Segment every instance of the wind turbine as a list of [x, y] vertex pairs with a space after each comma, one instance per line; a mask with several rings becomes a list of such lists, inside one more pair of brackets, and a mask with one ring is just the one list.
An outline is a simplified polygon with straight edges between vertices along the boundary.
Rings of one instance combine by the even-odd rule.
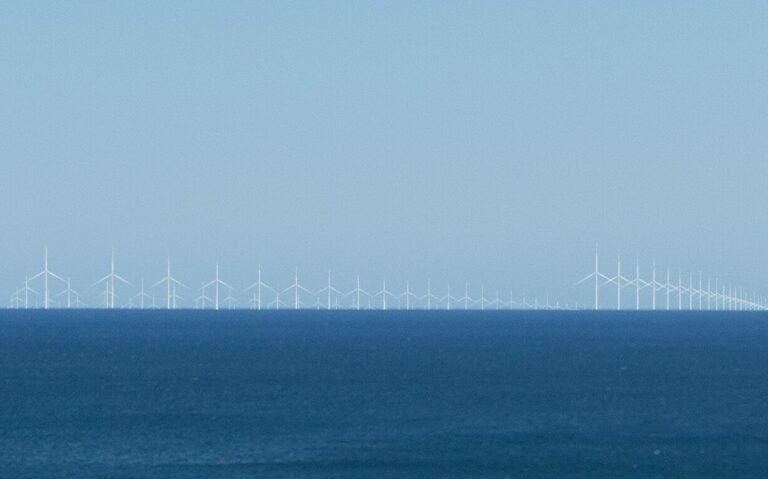
[[223, 299], [223, 303], [226, 308], [231, 309], [229, 310], [234, 309], [239, 302], [232, 294], [233, 292], [233, 288], [229, 287], [228, 290], [227, 296]]
[[275, 300], [266, 305], [268, 308], [279, 309], [280, 309], [281, 305], [289, 306], [288, 305], [288, 304], [281, 301], [280, 298], [280, 291], [275, 290]]
[[49, 286], [50, 279], [55, 279], [59, 281], [63, 284], [66, 284], [66, 280], [49, 270], [48, 251], [47, 246], [45, 249], [44, 270], [29, 278], [29, 281], [33, 281], [38, 278], [42, 278], [44, 283], [43, 308], [48, 310], [51, 302]]
[[220, 294], [219, 287], [223, 286], [231, 290], [232, 288], [230, 285], [220, 279], [219, 272], [219, 264], [220, 263], [216, 262], [215, 273], [215, 279], [204, 285], [202, 287], [203, 296], [205, 296], [205, 290], [210, 287], [214, 287], [214, 309], [219, 311], [220, 299]]
[[446, 301], [446, 310], [450, 311], [451, 309], [451, 302], [454, 298], [451, 296], [451, 292], [450, 283], [448, 283], [447, 286], [447, 291], [446, 295], [442, 298], [440, 299], [445, 299]]
[[734, 308], [733, 285], [729, 285], [728, 290], [728, 310], [734, 310]]
[[21, 290], [21, 294], [22, 292], [24, 297], [23, 301], [24, 305], [24, 309], [29, 309], [29, 296], [31, 292], [34, 295], [38, 295], [39, 292], [29, 287], [29, 278], [25, 278], [24, 286]]
[[177, 286], [178, 285], [174, 283], [172, 287], [171, 303], [172, 309], [176, 309], [179, 301], [182, 299], [180, 295], [178, 295], [176, 290]]
[[67, 279], [67, 289], [58, 294], [61, 296], [66, 295], [67, 309], [72, 308], [74, 302], [74, 306], [79, 306], [79, 299], [80, 295], [76, 291], [71, 288], [71, 280]]
[[640, 297], [641, 283], [644, 285], [641, 287], [645, 287], [646, 283], [640, 279], [640, 273], [639, 258], [636, 258], [636, 275], [634, 281], [636, 297], [636, 310], [640, 310]]
[[432, 303], [432, 299], [438, 299], [437, 297], [432, 294], [431, 285], [431, 281], [429, 278], [427, 281], [427, 290], [425, 296], [424, 296], [426, 300], [427, 310], [431, 310]]
[[18, 289], [17, 288], [11, 296], [8, 304], [10, 308], [12, 308], [16, 309], [20, 308], [23, 303], [23, 302], [20, 295], [22, 290]]
[[721, 309], [722, 302], [720, 300], [719, 278], [715, 278], [715, 288], [714, 292], [715, 308], [716, 311], [720, 309]]
[[651, 280], [652, 290], [652, 310], [656, 310], [656, 296], [657, 290], [661, 288], [658, 282], [657, 284], [656, 277], [656, 261], [654, 258], [653, 262], [652, 281]]
[[611, 279], [606, 276], [599, 271], [599, 260], [598, 253], [596, 247], [595, 256], [595, 270], [591, 273], [574, 284], [578, 285], [590, 279], [594, 279], [594, 309], [599, 311], [599, 289], [601, 285], [601, 280], [608, 283]]
[[332, 303], [332, 294], [344, 294], [336, 288], [332, 286], [331, 279], [331, 272], [332, 271], [328, 270], [327, 277], [327, 285], [323, 288], [319, 290], [315, 294], [319, 299], [319, 295], [326, 292], [326, 309], [331, 311]]
[[621, 274], [621, 260], [620, 256], [618, 257], [617, 268], [616, 284], [617, 286], [617, 310], [621, 310], [621, 290], [622, 286], [621, 282], [623, 278]]
[[360, 276], [358, 275], [356, 279], [356, 287], [346, 295], [353, 295], [353, 307], [358, 310], [362, 309], [361, 308], [361, 296], [364, 295], [371, 299], [371, 294], [364, 290], [360, 286]]
[[127, 285], [131, 285], [128, 281], [115, 273], [115, 260], [114, 249], [111, 256], [110, 273], [96, 282], [95, 282], [93, 286], [103, 283], [107, 284], [105, 293], [106, 299], [106, 307], [109, 309], [114, 309], [116, 296], [115, 291], [116, 282], [121, 282]]
[[296, 268], [295, 272], [294, 283], [290, 286], [281, 292], [282, 293], [290, 292], [292, 289], [294, 292], [294, 309], [298, 310], [300, 306], [299, 293], [301, 290], [309, 294], [313, 294], [308, 290], [299, 284], [298, 277], [298, 271]]
[[383, 280], [383, 285], [382, 290], [374, 295], [373, 298], [380, 296], [382, 297], [382, 308], [383, 310], [387, 310], [387, 296], [390, 296], [394, 298], [395, 296], [387, 290], [386, 285], [386, 280]]
[[154, 307], [154, 297], [146, 293], [145, 288], [145, 281], [143, 277], [140, 283], [140, 292], [136, 295], [131, 298], [131, 302], [132, 301], [137, 298], [140, 309], [145, 309], [146, 305], [146, 300], [151, 300], [152, 307]]
[[[276, 290], [267, 284], [262, 281], [262, 270], [259, 264], [258, 271], [258, 278], [257, 282], [249, 286], [245, 291], [254, 290], [254, 297], [251, 302], [254, 308], [258, 310], [262, 310], [262, 288], [267, 289], [271, 291], [277, 295], [279, 294]], [[278, 308], [279, 306], [279, 300], [278, 302]]]
[[689, 310], [693, 310], [693, 298], [695, 291], [693, 287], [693, 276], [692, 272], [689, 272], [688, 298], [688, 304]]
[[199, 309], [206, 309], [206, 305], [213, 302], [205, 293], [205, 288], [200, 288], [201, 295], [196, 298], [195, 299], [195, 307]]
[[166, 284], [167, 294], [167, 309], [175, 309], [177, 300], [181, 298], [176, 293], [176, 285], [186, 288], [187, 286], [173, 277], [171, 274], [171, 266], [170, 257], [167, 260], [167, 271], [166, 276], [151, 286], [150, 288], [154, 288], [163, 284]]
[[412, 299], [419, 299], [410, 289], [410, 281], [406, 279], [406, 288], [405, 292], [397, 297], [399, 303], [403, 297], [405, 300], [406, 310], [412, 309]]

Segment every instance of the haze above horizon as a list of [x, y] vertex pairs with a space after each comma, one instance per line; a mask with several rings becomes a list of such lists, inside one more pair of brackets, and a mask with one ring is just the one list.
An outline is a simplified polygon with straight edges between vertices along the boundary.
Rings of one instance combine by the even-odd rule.
[[161, 274], [169, 254], [183, 275], [204, 279], [219, 260], [233, 282], [250, 283], [257, 265], [289, 277], [296, 267], [322, 278], [326, 270], [372, 277], [496, 285], [519, 292], [588, 302], [591, 293], [572, 284], [590, 271], [596, 242], [608, 265], [620, 249], [627, 264], [652, 262], [735, 282], [765, 293], [766, 190], [768, 135], [768, 3], [703, 4], [698, 2], [176, 2], [12, 2], [0, 6], [0, 137], [4, 167], [0, 176], [0, 245], [0, 293], [12, 291], [26, 275], [40, 270], [43, 247], [48, 246], [58, 269], [82, 278], [103, 277], [114, 247], [125, 276]]

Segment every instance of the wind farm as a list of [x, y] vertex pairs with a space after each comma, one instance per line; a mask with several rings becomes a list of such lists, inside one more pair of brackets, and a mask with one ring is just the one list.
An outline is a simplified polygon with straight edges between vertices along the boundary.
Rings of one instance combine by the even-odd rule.
[[[215, 262], [212, 278], [193, 288], [172, 273], [170, 256], [166, 259], [164, 276], [147, 288], [143, 274], [134, 283], [117, 273], [115, 251], [111, 254], [107, 274], [91, 284], [91, 288], [103, 285], [103, 290], [89, 298], [74, 288], [73, 280], [51, 271], [48, 248], [44, 249], [42, 271], [26, 276], [10, 294], [6, 307], [10, 309], [208, 309], [216, 311], [224, 309], [273, 310], [438, 310], [442, 311], [545, 310], [597, 310], [638, 311], [642, 310], [711, 311], [762, 311], [768, 309], [766, 298], [720, 278], [665, 268], [660, 270], [654, 260], [644, 269], [638, 257], [629, 268], [619, 254], [614, 265], [608, 266], [595, 251], [592, 271], [571, 285], [579, 297], [589, 296], [585, 301], [558, 301], [548, 293], [533, 296], [528, 292], [519, 293], [510, 288], [487, 288], [485, 284], [474, 285], [464, 281], [461, 295], [453, 294], [449, 280], [437, 287], [431, 278], [420, 281], [408, 278], [395, 281], [384, 278], [363, 280], [360, 274], [345, 278], [327, 269], [324, 282], [315, 285], [303, 282], [298, 268], [294, 268], [291, 283], [281, 286], [277, 280], [268, 282], [260, 264], [253, 275], [253, 281], [241, 286], [223, 279], [219, 262]], [[199, 294], [186, 299], [180, 292], [192, 289]]]
[[[743, 286], [725, 285], [716, 277], [712, 288], [712, 278], [708, 278], [705, 285], [702, 273], [698, 273], [698, 280], [694, 282], [694, 273], [684, 273], [679, 269], [677, 273], [677, 282], [670, 279], [671, 272], [670, 268], [666, 268], [666, 279], [662, 282], [657, 280], [656, 261], [652, 262], [650, 277], [643, 278], [640, 273], [640, 260], [635, 261], [634, 276], [625, 276], [622, 272], [622, 263], [621, 256], [617, 257], [615, 273], [601, 268], [599, 254], [595, 251], [594, 262], [594, 270], [576, 282], [576, 285], [589, 284], [593, 289], [593, 302], [592, 309], [597, 310], [609, 309], [622, 310], [632, 309], [637, 310], [645, 309], [653, 311], [661, 309], [670, 310], [761, 311], [768, 309], [766, 298], [755, 293], [745, 291]], [[660, 308], [656, 300], [659, 295], [665, 299], [664, 306]], [[632, 303], [629, 307], [621, 301], [628, 296]]]

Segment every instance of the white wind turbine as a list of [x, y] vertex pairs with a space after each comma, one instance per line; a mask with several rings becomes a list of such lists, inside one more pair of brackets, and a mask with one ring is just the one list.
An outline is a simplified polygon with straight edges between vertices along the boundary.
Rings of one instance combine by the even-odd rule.
[[233, 295], [233, 288], [229, 287], [231, 288], [228, 288], [227, 296], [222, 300], [223, 304], [226, 308], [231, 310], [235, 308], [239, 302]]
[[178, 303], [182, 300], [182, 297], [178, 294], [177, 293], [177, 284], [174, 283], [172, 287], [171, 306], [172, 309], [176, 309], [178, 307]]
[[613, 278], [609, 279], [609, 282], [615, 282], [617, 289], [617, 310], [621, 310], [622, 304], [621, 300], [621, 296], [622, 288], [631, 285], [632, 281], [622, 276], [621, 271], [621, 259], [620, 254], [617, 260], [617, 275]]
[[595, 255], [595, 270], [591, 273], [574, 284], [578, 285], [588, 280], [594, 279], [594, 309], [597, 310], [599, 309], [599, 288], [604, 284], [611, 281], [612, 279], [599, 272], [599, 259], [597, 249]]
[[691, 310], [693, 309], [693, 297], [695, 293], [695, 289], [693, 287], [693, 273], [689, 273], [688, 297], [688, 309]]
[[110, 272], [106, 276], [95, 282], [93, 286], [103, 283], [106, 285], [106, 290], [104, 294], [106, 298], [106, 307], [109, 309], [114, 309], [116, 296], [116, 283], [121, 282], [127, 285], [131, 285], [128, 281], [115, 273], [115, 260], [114, 249], [111, 256]]
[[215, 278], [211, 281], [202, 286], [203, 296], [204, 298], [206, 289], [213, 287], [214, 289], [214, 297], [213, 302], [215, 310], [219, 310], [220, 302], [220, 285], [230, 290], [233, 288], [229, 284], [221, 280], [219, 274], [219, 264], [220, 263], [216, 262], [215, 271]]
[[20, 291], [23, 295], [23, 299], [24, 309], [28, 309], [30, 304], [29, 299], [30, 301], [30, 292], [34, 295], [39, 295], [39, 292], [29, 287], [29, 278], [25, 278], [24, 287]]
[[640, 278], [640, 274], [639, 257], [636, 261], [636, 266], [635, 277], [632, 281], [635, 287], [636, 303], [636, 310], [640, 310], [640, 291], [645, 288], [651, 285]]
[[656, 281], [656, 261], [654, 258], [653, 262], [652, 275], [651, 285], [652, 295], [652, 310], [656, 310], [656, 293], [660, 290], [662, 285]]
[[484, 285], [481, 285], [481, 293], [479, 301], [480, 301], [480, 308], [482, 312], [485, 308], [486, 301], [484, 293]]
[[427, 281], [427, 288], [426, 293], [422, 298], [426, 300], [426, 309], [431, 311], [432, 307], [432, 300], [438, 300], [439, 298], [432, 293], [431, 285], [431, 281], [429, 278]]
[[145, 281], [142, 277], [140, 284], [140, 292], [136, 295], [130, 298], [131, 304], [132, 306], [135, 299], [140, 309], [145, 309], [148, 305], [147, 300], [149, 300], [149, 305], [154, 308], [154, 296], [149, 295], [145, 290]]
[[69, 309], [73, 307], [77, 307], [80, 306], [80, 295], [75, 290], [71, 288], [71, 280], [67, 279], [67, 288], [58, 295], [62, 296], [66, 295], [66, 307]]
[[207, 304], [212, 304], [212, 299], [208, 297], [205, 293], [205, 287], [200, 289], [201, 294], [195, 300], [195, 307], [199, 309], [206, 309]]
[[452, 302], [456, 300], [451, 294], [451, 293], [450, 283], [447, 284], [447, 294], [440, 299], [446, 301], [446, 310], [451, 310], [451, 306]]
[[[259, 264], [258, 271], [258, 277], [257, 282], [252, 284], [245, 290], [246, 292], [252, 290], [254, 291], [254, 296], [250, 303], [254, 309], [261, 310], [263, 302], [262, 299], [262, 289], [266, 289], [273, 292], [275, 295], [279, 294], [276, 290], [267, 284], [262, 281], [262, 270]], [[278, 308], [279, 306], [279, 300], [278, 302]]]
[[282, 305], [286, 306], [290, 306], [288, 304], [280, 300], [280, 291], [275, 290], [275, 300], [266, 305], [266, 307], [276, 309], [280, 309]]
[[410, 288], [410, 281], [406, 279], [406, 287], [405, 292], [397, 296], [397, 300], [401, 305], [404, 298], [405, 302], [406, 310], [411, 310], [413, 305], [412, 299], [417, 299], [418, 301], [418, 296], [413, 293]]
[[509, 309], [512, 310], [517, 308], [515, 307], [519, 305], [514, 301], [513, 294], [512, 290], [510, 290], [509, 295]]
[[327, 276], [327, 285], [323, 288], [319, 290], [315, 293], [318, 297], [318, 301], [321, 294], [325, 293], [326, 297], [326, 309], [330, 310], [332, 306], [332, 295], [343, 295], [343, 293], [336, 288], [332, 286], [331, 279], [331, 272], [329, 269]]
[[383, 310], [387, 310], [387, 296], [389, 296], [396, 299], [396, 298], [392, 293], [387, 290], [386, 285], [386, 280], [383, 280], [383, 283], [382, 290], [372, 296], [375, 298], [379, 296], [381, 296], [382, 300], [382, 308]]
[[38, 278], [42, 278], [44, 283], [43, 304], [44, 309], [49, 309], [51, 302], [51, 297], [49, 287], [49, 283], [51, 279], [55, 279], [59, 281], [63, 284], [66, 284], [66, 280], [49, 270], [48, 251], [47, 246], [45, 249], [44, 270], [31, 277], [28, 281], [33, 281]]
[[308, 290], [299, 284], [298, 275], [298, 269], [295, 270], [294, 282], [293, 284], [281, 292], [281, 294], [286, 293], [292, 291], [294, 292], [294, 309], [297, 310], [300, 308], [301, 304], [299, 296], [300, 291], [303, 291], [308, 294], [313, 294]]
[[166, 305], [167, 309], [175, 309], [177, 304], [177, 300], [181, 299], [176, 292], [176, 286], [180, 286], [185, 288], [188, 287], [171, 275], [171, 266], [170, 257], [167, 260], [167, 269], [166, 276], [151, 286], [150, 288], [154, 288], [163, 284], [166, 284], [167, 296], [167, 303]]
[[469, 309], [469, 304], [470, 300], [469, 293], [469, 287], [468, 283], [465, 282], [464, 297], [460, 298], [460, 302], [462, 302], [464, 306], [465, 311]]
[[357, 310], [361, 310], [361, 299], [363, 295], [367, 296], [369, 299], [372, 297], [370, 293], [362, 289], [360, 285], [360, 276], [358, 275], [356, 279], [356, 287], [346, 295], [353, 295], [353, 308]]
[[21, 289], [16, 289], [12, 294], [8, 303], [8, 304], [10, 308], [16, 309], [20, 308], [23, 303], [23, 302], [21, 298]]

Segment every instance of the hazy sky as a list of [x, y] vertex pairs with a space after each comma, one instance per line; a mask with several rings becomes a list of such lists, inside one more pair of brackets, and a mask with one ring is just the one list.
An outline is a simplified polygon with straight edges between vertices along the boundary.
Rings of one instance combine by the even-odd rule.
[[10, 2], [0, 4], [0, 214], [0, 290], [8, 292], [41, 266], [43, 246], [49, 245], [55, 269], [74, 278], [83, 290], [104, 271], [113, 245], [124, 275], [158, 280], [169, 252], [183, 279], [195, 285], [210, 275], [218, 258], [227, 277], [237, 284], [252, 280], [258, 263], [278, 282], [287, 282], [296, 266], [309, 278], [320, 278], [329, 267], [351, 285], [355, 271], [377, 281], [381, 278], [483, 283], [494, 288], [589, 301], [591, 292], [571, 285], [590, 270], [595, 242], [612, 263], [619, 249], [625, 258], [713, 274], [766, 293], [768, 222], [768, 2], [540, 2], [438, 2], [171, 2]]

